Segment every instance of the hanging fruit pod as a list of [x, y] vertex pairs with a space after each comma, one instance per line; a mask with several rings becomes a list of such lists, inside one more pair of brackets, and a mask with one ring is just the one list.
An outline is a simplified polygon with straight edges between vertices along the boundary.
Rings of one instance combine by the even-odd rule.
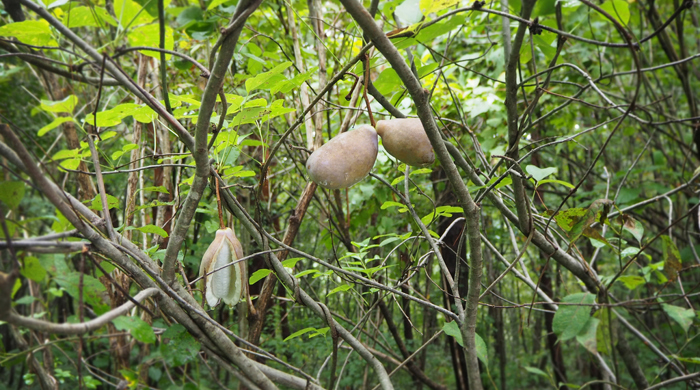
[[[222, 299], [227, 305], [234, 305], [238, 303], [247, 282], [245, 262], [236, 262], [244, 256], [242, 247], [234, 232], [231, 228], [217, 230], [215, 238], [203, 256], [200, 266], [199, 276], [204, 278], [207, 304], [212, 307], [217, 306]], [[212, 272], [234, 262], [236, 263], [213, 273]]]
[[400, 161], [408, 165], [418, 167], [424, 167], [432, 164], [435, 160], [434, 151], [421, 122], [419, 118], [399, 118], [388, 120], [381, 120], [377, 122], [377, 132], [382, 138], [382, 143], [387, 152]]
[[327, 189], [338, 189], [347, 188], [355, 184], [368, 175], [376, 160], [378, 149], [378, 140], [377, 133], [374, 128], [368, 125], [362, 125], [350, 131], [338, 135], [312, 153], [309, 157], [306, 164], [307, 171], [312, 181]]

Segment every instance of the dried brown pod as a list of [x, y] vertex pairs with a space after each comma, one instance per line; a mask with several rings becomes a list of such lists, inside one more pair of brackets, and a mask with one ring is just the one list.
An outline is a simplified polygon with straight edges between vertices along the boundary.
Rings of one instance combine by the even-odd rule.
[[340, 189], [350, 187], [366, 177], [376, 161], [378, 150], [378, 140], [377, 133], [374, 128], [368, 125], [362, 125], [350, 131], [338, 135], [312, 153], [309, 157], [306, 164], [307, 171], [312, 181], [327, 189]]
[[435, 159], [434, 152], [420, 119], [416, 118], [399, 118], [395, 119], [378, 121], [376, 131], [382, 137], [383, 145], [387, 152], [405, 164], [412, 166], [422, 167], [427, 166], [433, 163]]

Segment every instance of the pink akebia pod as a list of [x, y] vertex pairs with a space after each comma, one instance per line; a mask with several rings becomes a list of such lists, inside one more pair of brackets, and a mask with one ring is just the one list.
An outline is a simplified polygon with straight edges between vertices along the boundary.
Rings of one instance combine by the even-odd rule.
[[[236, 262], [236, 261], [244, 257], [242, 247], [234, 232], [231, 228], [217, 230], [215, 238], [206, 251], [201, 261], [199, 276], [204, 278], [207, 304], [212, 307], [217, 306], [222, 299], [227, 305], [234, 305], [239, 302], [247, 282], [246, 267], [244, 261]], [[211, 272], [234, 262], [237, 263], [212, 273]]]

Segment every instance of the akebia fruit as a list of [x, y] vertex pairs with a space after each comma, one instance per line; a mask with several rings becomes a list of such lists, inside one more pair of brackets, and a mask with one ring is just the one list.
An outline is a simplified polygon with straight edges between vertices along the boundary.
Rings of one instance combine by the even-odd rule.
[[387, 152], [402, 162], [408, 165], [421, 167], [429, 165], [433, 163], [435, 158], [432, 147], [420, 119], [416, 118], [399, 118], [388, 120], [381, 120], [377, 122], [377, 132], [382, 138], [383, 145]]
[[368, 125], [362, 125], [350, 131], [338, 135], [319, 148], [310, 155], [306, 164], [307, 171], [312, 181], [327, 189], [340, 189], [352, 186], [367, 176], [374, 164], [378, 151], [378, 140], [377, 133], [374, 128]]
[[[203, 256], [200, 266], [199, 276], [204, 277], [206, 300], [210, 307], [216, 307], [222, 299], [227, 305], [234, 305], [238, 303], [246, 287], [247, 280], [245, 262], [235, 262], [243, 257], [243, 249], [235, 234], [231, 228], [217, 230], [215, 238]], [[227, 265], [229, 267], [214, 271]]]

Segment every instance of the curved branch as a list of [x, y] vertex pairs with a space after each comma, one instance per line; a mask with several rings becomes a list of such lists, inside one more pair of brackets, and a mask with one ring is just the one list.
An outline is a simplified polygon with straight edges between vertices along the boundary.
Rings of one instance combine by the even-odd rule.
[[[53, 323], [19, 315], [15, 311], [10, 311], [8, 317], [3, 320], [15, 325], [22, 326], [29, 329], [53, 334], [76, 335], [81, 335], [98, 329], [119, 316], [127, 314], [136, 304], [130, 301], [96, 318], [86, 322], [80, 323]], [[158, 288], [148, 288], [141, 291], [133, 297], [133, 301], [140, 302], [156, 294], [162, 293]]]

